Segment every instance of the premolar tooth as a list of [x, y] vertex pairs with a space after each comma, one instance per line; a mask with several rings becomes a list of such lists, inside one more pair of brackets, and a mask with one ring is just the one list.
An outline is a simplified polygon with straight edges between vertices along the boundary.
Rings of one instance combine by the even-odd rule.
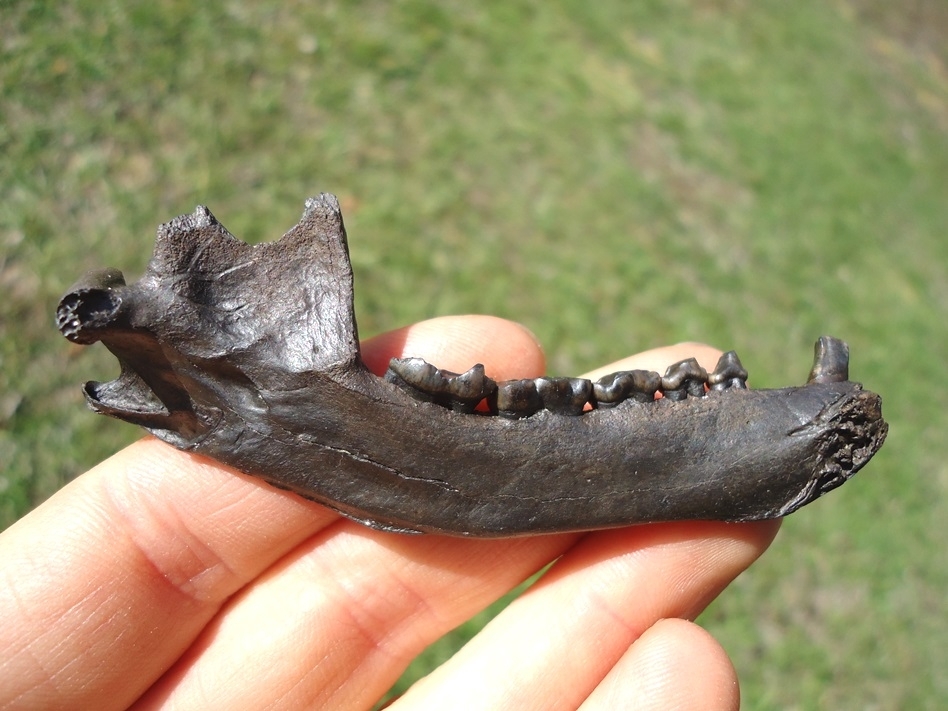
[[593, 396], [597, 407], [608, 408], [612, 407], [629, 398], [643, 402], [650, 402], [654, 400], [655, 394], [661, 386], [661, 377], [657, 372], [642, 370], [616, 372], [603, 377], [593, 384]]
[[683, 400], [688, 396], [701, 397], [705, 395], [705, 384], [708, 378], [706, 370], [700, 366], [695, 358], [690, 358], [670, 365], [662, 379], [662, 390], [665, 397], [673, 401]]
[[542, 402], [534, 380], [530, 379], [519, 380], [507, 381], [499, 383], [495, 398], [497, 404], [492, 407], [499, 415], [510, 418], [521, 418], [530, 416], [542, 408]]
[[720, 357], [714, 370], [708, 377], [710, 388], [717, 391], [733, 388], [746, 389], [747, 372], [741, 363], [735, 351], [731, 350], [725, 353]]
[[808, 379], [807, 384], [818, 383], [824, 383], [843, 382], [848, 380], [849, 352], [848, 345], [842, 340], [827, 336], [821, 336], [816, 343], [814, 349], [814, 363]]
[[591, 398], [593, 389], [591, 381], [585, 379], [564, 377], [552, 378], [540, 377], [535, 382], [535, 387], [544, 408], [554, 413], [577, 416], [582, 414], [586, 404]]

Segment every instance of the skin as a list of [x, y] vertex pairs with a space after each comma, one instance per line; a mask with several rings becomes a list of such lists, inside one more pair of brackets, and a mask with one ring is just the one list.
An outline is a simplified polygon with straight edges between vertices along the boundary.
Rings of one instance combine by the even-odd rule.
[[[231, 709], [367, 708], [380, 699], [410, 661], [428, 645], [552, 561], [552, 568], [459, 652], [390, 706], [396, 709], [502, 709], [738, 709], [739, 695], [736, 673], [721, 646], [691, 620], [769, 545], [780, 523], [775, 521], [740, 524], [693, 522], [503, 540], [471, 540], [434, 536], [403, 536], [370, 530], [311, 502], [265, 485], [218, 464], [146, 437], [75, 480], [0, 536], [0, 708]], [[489, 317], [467, 316], [432, 320], [364, 342], [364, 360], [379, 374], [392, 356], [418, 356], [456, 372], [480, 361], [497, 380], [540, 376], [546, 367], [538, 343], [523, 326]], [[693, 355], [712, 368], [720, 352], [694, 343], [645, 352], [606, 367], [610, 370], [641, 368], [662, 371], [670, 363]]]

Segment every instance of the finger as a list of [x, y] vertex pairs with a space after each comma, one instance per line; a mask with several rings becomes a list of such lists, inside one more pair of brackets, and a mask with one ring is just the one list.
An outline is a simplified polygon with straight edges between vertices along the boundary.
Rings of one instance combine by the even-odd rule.
[[731, 661], [716, 640], [698, 625], [679, 619], [665, 619], [659, 621], [643, 633], [580, 707], [582, 711], [625, 709], [632, 711], [663, 711], [669, 709], [701, 709], [707, 711], [737, 711], [741, 705], [737, 676]]
[[[182, 453], [149, 438], [133, 445], [80, 478], [0, 537], [0, 703], [14, 699], [25, 705], [76, 707], [96, 701], [119, 709], [138, 696], [187, 648], [228, 597], [301, 542], [337, 520], [337, 515], [320, 506], [266, 486], [207, 459]], [[508, 378], [540, 374], [525, 371], [542, 363], [542, 354], [528, 357], [530, 340], [524, 328], [509, 322], [461, 318], [442, 321], [441, 326], [454, 335], [468, 331], [488, 339], [495, 377]], [[425, 339], [407, 330], [405, 342], [415, 342], [422, 353], [426, 337], [437, 354], [449, 353], [435, 330], [421, 324]], [[366, 354], [379, 361], [401, 354], [383, 340], [365, 345]], [[475, 340], [468, 340], [462, 350], [473, 356]]]
[[131, 446], [80, 478], [0, 537], [0, 617], [1, 699], [44, 708], [80, 707], [101, 702], [104, 708], [124, 708], [181, 653], [229, 595], [303, 538], [336, 518], [318, 506], [251, 483], [212, 462], [183, 454], [151, 438]]
[[544, 578], [507, 608], [447, 663], [413, 687], [392, 708], [447, 709], [463, 698], [466, 709], [576, 709], [604, 679], [633, 642], [660, 619], [676, 617], [691, 619], [766, 548], [777, 528], [772, 522], [745, 524], [692, 522], [646, 526], [590, 534], [563, 555]]
[[488, 605], [568, 548], [579, 536], [565, 535], [495, 541], [457, 539], [439, 536], [410, 537], [368, 530], [346, 520], [301, 545], [269, 572], [234, 598], [182, 659], [141, 699], [140, 710], [170, 707], [182, 710], [207, 708], [210, 699], [216, 707], [232, 709], [368, 708], [381, 698], [408, 665], [428, 645]]

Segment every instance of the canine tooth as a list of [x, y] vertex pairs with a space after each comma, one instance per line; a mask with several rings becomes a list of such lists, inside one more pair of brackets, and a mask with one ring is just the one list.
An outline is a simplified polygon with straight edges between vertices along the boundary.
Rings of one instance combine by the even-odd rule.
[[552, 378], [540, 377], [535, 382], [535, 386], [541, 400], [543, 407], [554, 413], [577, 416], [583, 413], [586, 403], [590, 401], [593, 388], [591, 381], [585, 379], [564, 377]]
[[593, 384], [593, 395], [597, 406], [607, 408], [612, 407], [627, 399], [632, 399], [642, 402], [651, 402], [661, 385], [661, 377], [657, 372], [642, 370], [621, 371], [604, 376]]
[[746, 389], [747, 372], [741, 363], [735, 351], [731, 350], [725, 353], [720, 357], [714, 370], [708, 377], [708, 382], [712, 390], [720, 391], [732, 388]]
[[849, 381], [849, 352], [848, 345], [842, 340], [826, 336], [821, 336], [816, 343], [814, 349], [814, 363], [808, 378], [807, 384], [818, 383], [828, 383]]
[[693, 397], [703, 397], [705, 393], [705, 384], [708, 379], [707, 371], [700, 366], [695, 358], [690, 358], [670, 365], [662, 379], [662, 390], [665, 397], [673, 401], [685, 400], [689, 395]]
[[530, 416], [542, 408], [542, 402], [534, 380], [529, 379], [499, 382], [496, 397], [496, 410], [499, 415], [509, 418], [521, 418]]

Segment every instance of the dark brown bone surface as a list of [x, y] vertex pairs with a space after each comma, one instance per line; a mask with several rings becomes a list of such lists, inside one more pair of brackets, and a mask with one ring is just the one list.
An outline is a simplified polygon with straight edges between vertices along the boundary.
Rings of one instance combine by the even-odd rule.
[[817, 343], [816, 361], [806, 386], [775, 390], [746, 390], [746, 372], [734, 353], [726, 353], [710, 375], [691, 359], [671, 366], [663, 376], [645, 371], [618, 372], [594, 383], [575, 377], [494, 383], [478, 365], [463, 375], [441, 371], [419, 359], [394, 359], [384, 380], [369, 373], [361, 361], [352, 301], [352, 276], [341, 214], [335, 197], [325, 194], [308, 200], [301, 221], [278, 242], [249, 246], [230, 235], [204, 207], [159, 227], [154, 256], [141, 280], [129, 286], [115, 269], [88, 274], [63, 297], [56, 316], [64, 336], [82, 345], [102, 341], [119, 360], [122, 374], [110, 383], [87, 382], [84, 390], [92, 409], [139, 425], [180, 449], [202, 453], [373, 526], [393, 531], [496, 537], [603, 528], [682, 519], [751, 520], [783, 516], [845, 482], [873, 456], [887, 435], [879, 397], [848, 380], [848, 349], [842, 341], [825, 337]]

